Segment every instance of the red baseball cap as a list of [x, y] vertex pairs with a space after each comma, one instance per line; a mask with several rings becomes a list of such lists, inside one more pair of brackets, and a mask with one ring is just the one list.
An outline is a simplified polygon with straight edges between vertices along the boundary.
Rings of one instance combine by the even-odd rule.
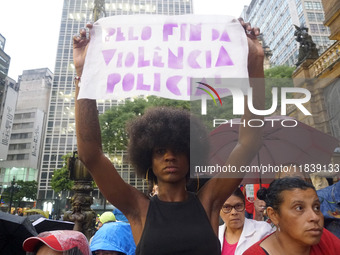
[[35, 252], [38, 244], [42, 243], [46, 245], [53, 250], [58, 251], [67, 251], [75, 247], [76, 247], [85, 255], [91, 255], [90, 250], [88, 242], [84, 234], [78, 231], [70, 230], [58, 230], [56, 231], [48, 231], [41, 233], [35, 237], [31, 237], [25, 240], [23, 244], [23, 249], [28, 252]]

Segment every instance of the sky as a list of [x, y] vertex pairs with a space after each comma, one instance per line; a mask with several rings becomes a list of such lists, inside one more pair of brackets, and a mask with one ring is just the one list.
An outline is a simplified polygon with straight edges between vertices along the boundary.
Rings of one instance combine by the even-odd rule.
[[[0, 0], [1, 11], [0, 20], [0, 33], [6, 38], [5, 51], [11, 58], [8, 76], [17, 81], [19, 75], [25, 70], [48, 67], [53, 73], [55, 62], [63, 2], [63, 0]], [[248, 5], [252, 0], [193, 0], [193, 6], [194, 14], [207, 14], [228, 15], [239, 17], [243, 9], [243, 5]]]

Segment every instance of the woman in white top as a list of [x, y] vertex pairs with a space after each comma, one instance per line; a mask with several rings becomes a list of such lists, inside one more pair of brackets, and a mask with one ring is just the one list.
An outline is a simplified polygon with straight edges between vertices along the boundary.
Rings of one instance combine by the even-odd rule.
[[221, 255], [241, 255], [248, 248], [266, 236], [274, 231], [271, 226], [271, 225], [266, 222], [262, 221], [257, 221], [245, 218], [245, 198], [241, 190], [238, 187], [234, 192], [225, 202], [220, 212], [220, 215], [224, 222], [224, 224], [219, 227], [219, 238], [221, 245], [222, 251]]

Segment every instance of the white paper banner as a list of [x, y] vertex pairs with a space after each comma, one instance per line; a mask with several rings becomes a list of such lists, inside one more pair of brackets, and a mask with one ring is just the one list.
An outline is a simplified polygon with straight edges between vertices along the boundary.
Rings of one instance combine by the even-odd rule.
[[153, 95], [180, 100], [189, 100], [195, 92], [190, 84], [191, 78], [216, 78], [248, 78], [247, 66], [248, 48], [247, 40], [244, 30], [238, 21], [229, 16], [183, 15], [175, 16], [153, 15], [128, 15], [124, 16], [114, 16], [101, 19], [96, 22], [91, 30], [91, 38], [85, 62], [80, 89], [79, 98], [102, 99], [119, 99], [132, 97], [140, 95]]

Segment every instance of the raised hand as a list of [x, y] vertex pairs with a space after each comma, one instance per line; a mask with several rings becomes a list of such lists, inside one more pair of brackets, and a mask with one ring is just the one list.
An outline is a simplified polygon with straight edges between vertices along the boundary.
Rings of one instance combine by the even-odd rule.
[[[90, 39], [86, 34], [86, 28], [81, 28], [80, 31], [78, 35], [73, 36], [73, 59], [77, 75], [80, 76], [82, 75], [83, 68], [88, 47]], [[85, 26], [89, 29], [92, 29], [93, 25], [92, 24], [88, 24]]]
[[260, 30], [257, 26], [252, 28], [250, 23], [246, 23], [242, 18], [237, 19], [243, 27], [246, 33], [248, 41], [248, 46], [249, 50], [248, 57], [248, 71], [250, 76], [258, 76], [261, 68], [263, 71], [263, 65], [264, 53], [262, 45], [259, 42], [257, 38], [260, 34]]

